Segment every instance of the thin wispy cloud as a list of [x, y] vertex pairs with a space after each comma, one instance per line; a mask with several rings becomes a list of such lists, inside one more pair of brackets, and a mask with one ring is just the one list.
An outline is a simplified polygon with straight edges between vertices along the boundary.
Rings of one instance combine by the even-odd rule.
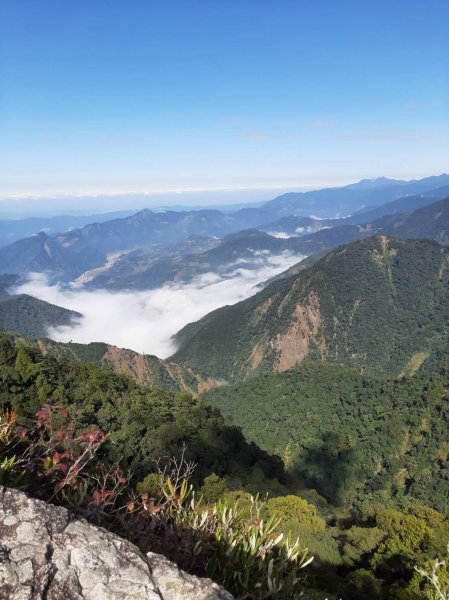
[[348, 141], [377, 142], [392, 142], [415, 141], [420, 141], [432, 138], [433, 132], [429, 130], [394, 128], [378, 128], [374, 127], [370, 128], [357, 129], [350, 131], [341, 133], [334, 137], [335, 139]]
[[236, 267], [229, 278], [221, 279], [216, 273], [207, 273], [186, 284], [170, 284], [152, 291], [114, 293], [105, 290], [91, 291], [80, 289], [68, 289], [58, 285], [49, 285], [47, 278], [41, 274], [32, 275], [29, 281], [18, 288], [17, 292], [29, 294], [51, 303], [82, 313], [84, 317], [74, 325], [48, 329], [48, 336], [56, 341], [85, 343], [100, 341], [165, 358], [176, 350], [170, 337], [188, 323], [199, 319], [209, 312], [225, 305], [233, 304], [250, 296], [257, 292], [256, 285], [285, 270], [304, 257], [285, 252], [279, 255], [258, 254], [254, 259], [256, 270]]
[[245, 138], [251, 141], [261, 141], [266, 139], [267, 138], [267, 134], [263, 132], [259, 131], [246, 131], [244, 135]]

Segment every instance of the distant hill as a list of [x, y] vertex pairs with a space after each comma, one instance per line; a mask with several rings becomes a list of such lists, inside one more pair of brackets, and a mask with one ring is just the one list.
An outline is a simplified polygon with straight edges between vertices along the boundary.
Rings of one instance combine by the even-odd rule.
[[18, 275], [4, 274], [0, 276], [0, 329], [12, 333], [33, 337], [46, 336], [48, 327], [55, 327], [63, 325], [70, 325], [74, 320], [82, 316], [80, 313], [63, 308], [24, 294], [15, 295], [10, 293], [11, 288], [19, 282]]
[[183, 328], [174, 338], [180, 349], [173, 355], [172, 360], [186, 364], [214, 378], [234, 381], [256, 374], [287, 370], [307, 357], [350, 365], [364, 372], [398, 374], [425, 360], [431, 361], [448, 347], [449, 328], [449, 250], [428, 240], [399, 240], [379, 235], [337, 248], [308, 269], [295, 276], [275, 282], [251, 298], [232, 306], [226, 306]]
[[385, 221], [379, 220], [375, 222], [379, 226], [383, 227], [384, 231], [398, 237], [405, 238], [425, 238], [432, 239], [443, 245], [449, 245], [449, 197], [417, 210], [409, 214], [399, 215], [392, 218], [384, 217]]
[[125, 211], [113, 212], [85, 215], [65, 215], [49, 217], [40, 217], [17, 219], [0, 220], [0, 247], [8, 245], [20, 239], [34, 235], [43, 232], [52, 236], [73, 229], [82, 227], [93, 222], [103, 222], [117, 218], [121, 218], [132, 215], [135, 211]]
[[304, 236], [296, 243], [296, 251], [301, 254], [308, 255], [308, 258], [280, 274], [274, 279], [281, 279], [300, 272], [315, 262], [329, 251], [339, 245], [347, 243], [382, 233], [403, 239], [414, 238], [425, 238], [434, 240], [443, 245], [449, 245], [449, 198], [445, 198], [410, 213], [388, 214], [372, 222], [359, 225], [346, 224], [321, 230], [313, 234]]
[[278, 217], [291, 215], [314, 216], [329, 218], [339, 218], [348, 216], [364, 207], [372, 207], [387, 203], [402, 197], [417, 195], [441, 187], [449, 185], [449, 175], [443, 174], [441, 175], [408, 182], [385, 180], [367, 180], [340, 188], [331, 188], [301, 193], [292, 192], [280, 196], [266, 203], [262, 208], [266, 211], [277, 211]]
[[393, 201], [370, 210], [363, 210], [345, 220], [347, 224], [360, 224], [374, 221], [386, 215], [405, 213], [409, 213], [433, 203], [437, 200], [443, 199], [449, 197], [449, 186], [445, 186], [428, 192], [423, 193], [417, 196], [407, 196]]
[[144, 247], [161, 246], [181, 242], [192, 235], [223, 235], [233, 229], [226, 226], [227, 221], [233, 219], [218, 211], [208, 211], [172, 212], [155, 213], [146, 209], [134, 215], [123, 219], [117, 219], [103, 223], [94, 223], [73, 231], [54, 237], [50, 237], [43, 233], [17, 242], [0, 250], [0, 272], [6, 273], [48, 272], [55, 274], [60, 279], [69, 280], [77, 278], [86, 271], [101, 267], [107, 262], [109, 255]]
[[280, 239], [256, 229], [250, 229], [226, 236], [221, 240], [206, 238], [189, 238], [191, 244], [183, 243], [160, 250], [138, 250], [119, 257], [109, 268], [87, 273], [81, 281], [85, 280], [88, 287], [114, 289], [154, 289], [167, 283], [188, 282], [200, 275], [211, 272], [222, 278], [232, 277], [235, 273], [236, 268], [255, 269], [266, 263], [272, 255], [278, 255], [284, 252], [297, 254], [297, 247], [301, 245], [298, 238]]
[[19, 279], [17, 275], [8, 274], [0, 275], [0, 297], [5, 295], [9, 295], [9, 291], [12, 287], [18, 283]]
[[[370, 223], [359, 225], [346, 224], [333, 227], [324, 227], [312, 234], [286, 238], [276, 237], [258, 229], [243, 230], [229, 235], [220, 240], [194, 236], [183, 242], [170, 247], [137, 250], [122, 255], [109, 265], [87, 273], [83, 280], [89, 287], [112, 289], [152, 289], [170, 282], [187, 282], [204, 273], [213, 272], [225, 278], [233, 275], [237, 263], [242, 268], [251, 269], [258, 268], [263, 260], [274, 254], [289, 252], [299, 256], [309, 256], [308, 262], [301, 264], [297, 272], [324, 255], [326, 251], [343, 244], [379, 233], [384, 233], [403, 238], [430, 238], [444, 244], [448, 233], [449, 221], [449, 199], [427, 205], [414, 214], [387, 215]], [[287, 229], [305, 221], [303, 217], [285, 217], [277, 222]], [[283, 276], [295, 273], [294, 267]], [[329, 221], [314, 221], [319, 224]]]
[[82, 316], [80, 313], [57, 306], [25, 294], [6, 296], [0, 296], [0, 330], [4, 330], [10, 332], [32, 337], [46, 336], [48, 333], [48, 328], [71, 324], [73, 320]]
[[296, 216], [290, 215], [281, 218], [271, 223], [269, 223], [257, 228], [272, 235], [277, 235], [281, 236], [284, 234], [300, 236], [314, 233], [322, 229], [336, 226], [345, 222], [345, 219], [316, 219], [309, 217]]

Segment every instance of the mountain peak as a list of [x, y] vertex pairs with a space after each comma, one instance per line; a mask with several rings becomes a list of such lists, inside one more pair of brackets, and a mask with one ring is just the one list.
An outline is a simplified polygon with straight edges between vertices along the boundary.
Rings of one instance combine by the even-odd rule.
[[144, 218], [149, 216], [150, 215], [155, 214], [150, 209], [146, 208], [144, 208], [133, 215], [129, 218]]

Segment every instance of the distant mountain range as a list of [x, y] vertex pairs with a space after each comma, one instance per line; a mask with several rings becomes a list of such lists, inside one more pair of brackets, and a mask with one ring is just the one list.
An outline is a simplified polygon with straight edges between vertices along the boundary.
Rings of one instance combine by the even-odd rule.
[[65, 215], [50, 217], [37, 217], [20, 219], [0, 220], [0, 247], [8, 245], [20, 239], [34, 235], [40, 232], [44, 232], [48, 235], [54, 235], [65, 232], [69, 230], [82, 227], [94, 221], [98, 222], [102, 222], [118, 218], [122, 218], [133, 215], [135, 211], [125, 211], [111, 212], [78, 216], [79, 215]]
[[251, 298], [232, 306], [226, 306], [207, 315], [199, 321], [188, 325], [174, 337], [179, 348], [171, 360], [185, 364], [219, 380], [233, 381], [260, 374], [286, 370], [308, 357], [345, 364], [370, 373], [390, 373], [396, 375], [416, 369], [425, 361], [430, 362], [447, 349], [449, 329], [449, 250], [430, 240], [400, 240], [378, 235], [335, 249], [307, 270], [291, 277], [275, 282]]
[[[433, 239], [443, 244], [447, 243], [449, 232], [449, 198], [429, 205], [412, 213], [388, 215], [364, 225], [345, 224], [332, 227], [325, 227], [311, 234], [286, 238], [275, 237], [256, 229], [245, 230], [225, 237], [221, 240], [194, 236], [183, 243], [165, 249], [139, 250], [119, 256], [108, 268], [101, 268], [87, 274], [85, 280], [88, 287], [116, 290], [127, 289], [153, 289], [170, 282], [188, 282], [200, 275], [212, 272], [223, 278], [231, 277], [237, 268], [255, 269], [272, 255], [287, 252], [297, 256], [310, 256], [308, 262], [301, 265], [300, 269], [318, 259], [326, 251], [339, 245], [379, 233], [383, 233], [402, 238], [426, 238]], [[294, 220], [304, 222], [305, 217], [284, 217], [281, 221]]]
[[[284, 194], [260, 207], [243, 209], [230, 213], [213, 210], [152, 212], [146, 209], [132, 216], [89, 224], [81, 228], [53, 236], [43, 232], [0, 249], [0, 273], [26, 274], [33, 271], [49, 273], [55, 280], [70, 281], [82, 276], [85, 272], [103, 268], [111, 263], [111, 257], [144, 249], [151, 254], [158, 251], [162, 258], [166, 246], [182, 243], [191, 236], [223, 238], [232, 233], [251, 228], [260, 227], [267, 231], [273, 231], [267, 227], [285, 216], [346, 216], [362, 209], [396, 201], [401, 198], [400, 210], [407, 210], [435, 198], [431, 196], [415, 197], [449, 185], [449, 174], [410, 182], [375, 180], [364, 181], [341, 188], [317, 190], [309, 192]], [[342, 221], [319, 223], [315, 220], [305, 225], [295, 221], [295, 229], [305, 227], [305, 231], [295, 233], [307, 233], [307, 227], [311, 227], [313, 231], [326, 227], [342, 226]], [[307, 254], [332, 246], [332, 242], [310, 242], [298, 252]], [[375, 213], [376, 218], [384, 211], [399, 210], [398, 205], [390, 206]], [[351, 219], [366, 221], [371, 216], [368, 212], [364, 218], [360, 212]], [[142, 261], [142, 255], [136, 254], [137, 261]], [[341, 238], [341, 231], [334, 235]], [[355, 229], [352, 238], [357, 237]]]

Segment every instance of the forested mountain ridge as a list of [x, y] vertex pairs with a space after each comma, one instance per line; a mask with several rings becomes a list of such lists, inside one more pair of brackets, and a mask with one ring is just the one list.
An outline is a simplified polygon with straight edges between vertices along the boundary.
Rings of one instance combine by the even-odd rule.
[[411, 368], [416, 369], [425, 360], [431, 362], [448, 346], [449, 300], [449, 251], [434, 242], [425, 240], [399, 240], [380, 235], [355, 242], [332, 251], [310, 268], [293, 277], [275, 282], [254, 296], [233, 306], [224, 307], [209, 314], [199, 321], [183, 328], [174, 338], [180, 347], [171, 359], [195, 368], [212, 377], [233, 381], [252, 375], [287, 370], [307, 357], [350, 365], [364, 372], [398, 374]]
[[104, 455], [112, 462], [120, 461], [122, 468], [132, 468], [134, 482], [157, 469], [156, 461], [164, 457], [180, 456], [184, 444], [188, 445], [186, 459], [201, 463], [195, 471], [196, 482], [200, 482], [212, 472], [238, 480], [237, 487], [242, 487], [242, 481], [246, 481], [255, 493], [259, 484], [285, 490], [279, 480], [286, 481], [286, 475], [281, 461], [263, 452], [254, 444], [248, 443], [237, 428], [225, 425], [221, 413], [188, 394], [160, 390], [152, 386], [140, 385], [124, 374], [115, 373], [110, 367], [81, 362], [67, 356], [57, 356], [48, 352], [44, 355], [39, 348], [18, 340], [12, 343], [1, 333], [0, 338], [0, 404], [3, 409], [14, 409], [18, 423], [25, 424], [47, 403], [66, 408], [76, 417], [78, 427], [96, 427], [110, 434]]
[[48, 328], [53, 327], [72, 325], [76, 319], [81, 318], [81, 314], [77, 312], [46, 302], [26, 294], [0, 296], [0, 330], [21, 334], [26, 336], [35, 337], [44, 336], [48, 334]]

